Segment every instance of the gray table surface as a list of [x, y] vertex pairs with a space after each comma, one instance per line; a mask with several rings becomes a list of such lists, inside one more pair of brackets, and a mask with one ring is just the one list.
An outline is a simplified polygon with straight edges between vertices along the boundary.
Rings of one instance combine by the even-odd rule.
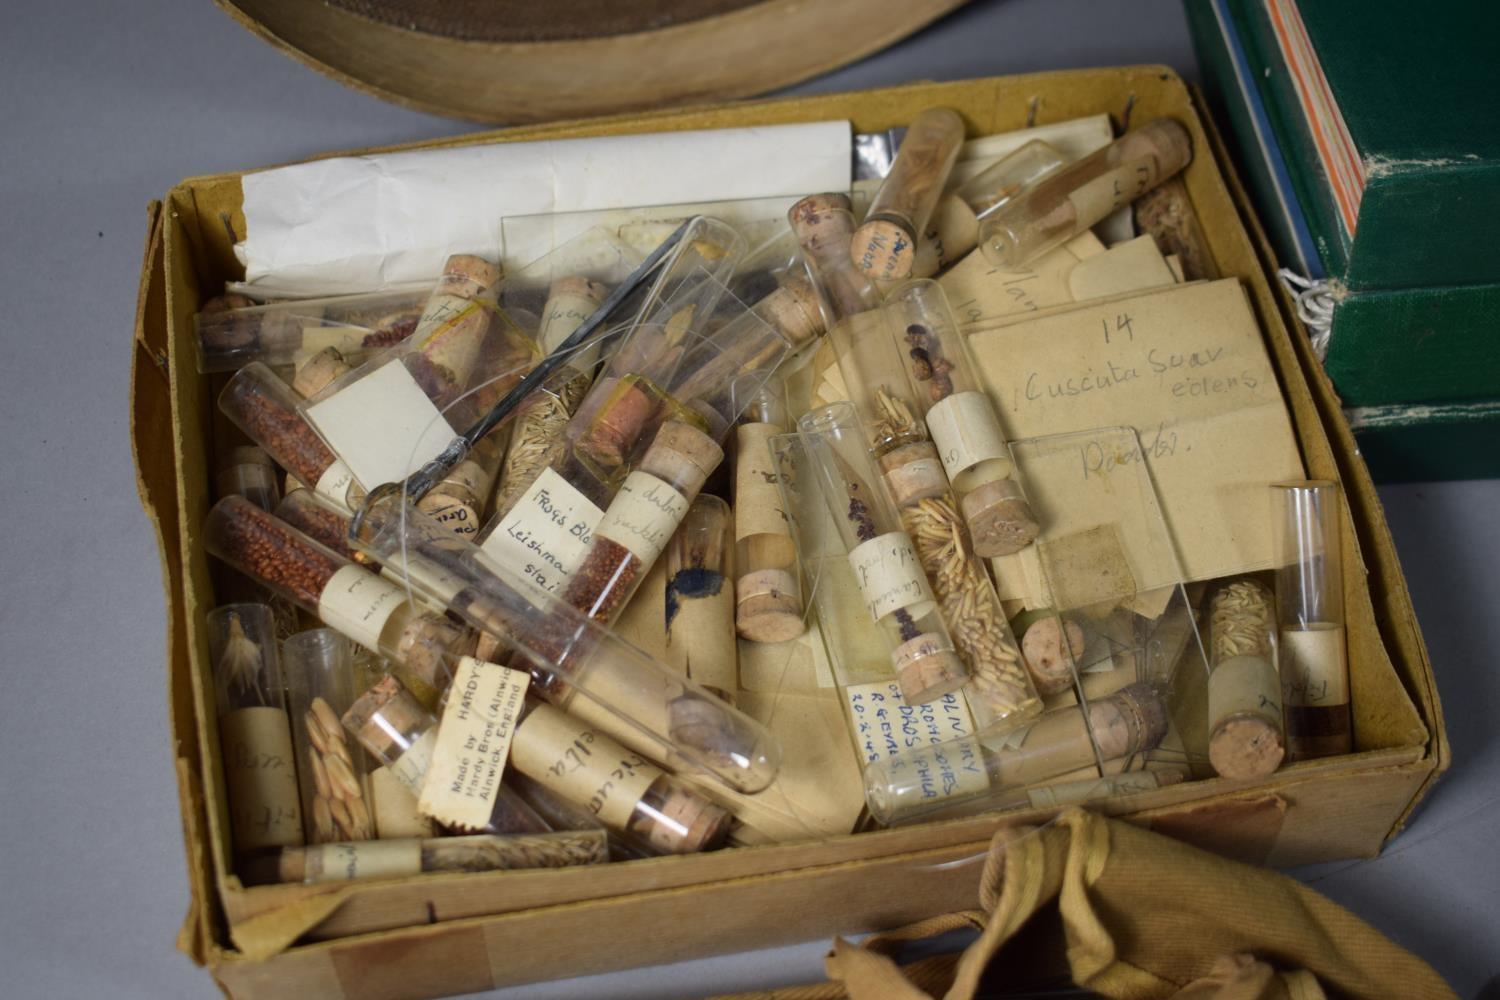
[[[0, 655], [8, 685], [0, 704], [0, 967], [8, 997], [209, 996], [211, 979], [172, 948], [188, 895], [163, 697], [164, 616], [155, 543], [135, 494], [128, 439], [127, 371], [146, 204], [184, 176], [286, 161], [323, 151], [462, 133], [471, 126], [397, 108], [344, 88], [264, 46], [204, 0], [125, 3], [11, 0], [0, 45], [0, 275], [6, 303], [0, 405], [5, 453], [0, 509], [18, 516], [0, 535]], [[1492, 722], [1500, 713], [1500, 578], [1492, 571], [1500, 554], [1500, 482], [1401, 485], [1381, 491], [1436, 667], [1456, 763], [1407, 829], [1377, 861], [1328, 864], [1300, 874], [1438, 967], [1462, 996], [1500, 996], [1500, 889], [1492, 824], [1500, 825], [1500, 742]], [[1196, 67], [1178, 0], [1000, 0], [977, 3], [881, 55], [797, 89], [806, 92], [1085, 66], [1164, 62], [1193, 79]], [[818, 979], [828, 941], [492, 993], [517, 998], [686, 996]]]

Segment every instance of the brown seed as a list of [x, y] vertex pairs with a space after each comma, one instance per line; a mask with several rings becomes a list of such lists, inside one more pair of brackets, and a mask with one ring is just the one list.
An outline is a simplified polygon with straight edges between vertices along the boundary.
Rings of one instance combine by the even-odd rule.
[[341, 828], [347, 829], [353, 826], [353, 820], [347, 805], [342, 800], [334, 799], [329, 805], [330, 812], [333, 819]]
[[327, 772], [328, 779], [335, 797], [345, 800], [359, 798], [362, 793], [358, 783], [348, 765], [342, 760], [336, 757], [329, 757], [324, 762]]
[[322, 697], [315, 697], [311, 704], [311, 711], [317, 718], [326, 734], [335, 735], [342, 733], [342, 727], [338, 716], [327, 702]]
[[310, 741], [320, 754], [328, 754], [328, 741], [325, 732], [315, 714], [309, 711], [304, 714], [304, 724]]
[[331, 794], [331, 786], [328, 774], [322, 758], [318, 754], [314, 753], [308, 756], [312, 766], [317, 795], [322, 798], [328, 798]]
[[336, 833], [333, 816], [328, 801], [324, 798], [316, 798], [313, 802], [313, 809], [315, 828], [318, 838], [323, 841], [329, 841], [335, 839]]

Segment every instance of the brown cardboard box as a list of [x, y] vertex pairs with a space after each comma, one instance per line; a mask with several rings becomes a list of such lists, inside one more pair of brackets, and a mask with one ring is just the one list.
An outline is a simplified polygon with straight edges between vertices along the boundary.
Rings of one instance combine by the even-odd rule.
[[[194, 539], [208, 502], [210, 386], [194, 367], [191, 318], [202, 300], [239, 272], [230, 248], [242, 229], [240, 174], [187, 179], [151, 209], [134, 351], [132, 429], [143, 502], [159, 533], [167, 594], [171, 714], [193, 902], [178, 943], [235, 996], [427, 996], [662, 962], [889, 926], [976, 904], [977, 867], [943, 864], [982, 853], [996, 820], [972, 818], [802, 844], [777, 845], [574, 870], [417, 877], [329, 887], [242, 887], [229, 872], [224, 793], [202, 618], [212, 603], [207, 558]], [[1430, 666], [1382, 512], [1331, 389], [1301, 338], [1287, 333], [1287, 303], [1272, 290], [1270, 257], [1240, 190], [1182, 81], [1163, 67], [1138, 67], [1019, 76], [704, 108], [531, 127], [428, 144], [434, 146], [847, 117], [860, 132], [902, 125], [924, 107], [947, 104], [963, 114], [973, 136], [1108, 111], [1119, 128], [1167, 114], [1187, 125], [1200, 152], [1183, 176], [1220, 272], [1243, 279], [1264, 328], [1310, 476], [1342, 480], [1348, 500], [1346, 593], [1357, 753], [1286, 767], [1263, 785], [1199, 780], [1099, 807], [1230, 855], [1276, 865], [1376, 854], [1448, 763], [1448, 748]], [[650, 934], [621, 934], [623, 927], [653, 928]], [[1006, 819], [1039, 819], [1041, 810]]]

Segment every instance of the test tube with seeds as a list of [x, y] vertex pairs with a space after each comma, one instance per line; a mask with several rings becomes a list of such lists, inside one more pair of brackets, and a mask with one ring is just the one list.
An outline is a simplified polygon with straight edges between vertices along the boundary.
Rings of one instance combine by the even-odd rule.
[[886, 635], [893, 667], [906, 702], [914, 705], [933, 700], [962, 686], [968, 675], [937, 610], [937, 605], [913, 545], [877, 481], [854, 410], [847, 404], [834, 404], [805, 414], [798, 423], [814, 470], [848, 552], [848, 557], [871, 619]]
[[1275, 624], [1271, 593], [1252, 577], [1239, 577], [1218, 585], [1208, 603], [1211, 666], [1208, 681], [1209, 723], [1209, 760], [1218, 775], [1240, 779], [1264, 777], [1276, 770], [1284, 755], [1282, 688], [1274, 651]]
[[427, 292], [399, 291], [258, 304], [243, 296], [229, 295], [208, 302], [195, 319], [200, 373], [230, 371], [255, 361], [274, 367], [297, 365], [326, 349], [331, 349], [342, 359], [355, 361], [404, 341], [417, 327]]
[[783, 510], [776, 469], [770, 450], [769, 440], [792, 429], [783, 380], [774, 377], [753, 391], [736, 431], [735, 450], [734, 508], [736, 588], [736, 625], [740, 637], [758, 642], [780, 642], [796, 638], [806, 630], [796, 555], [787, 515]]
[[1040, 527], [1017, 482], [1016, 471], [997, 414], [941, 286], [927, 279], [904, 283], [887, 298], [887, 315], [899, 349], [906, 353], [916, 401], [963, 514], [977, 554], [985, 558], [1012, 554], [1032, 543]]
[[1353, 749], [1349, 677], [1345, 637], [1338, 483], [1324, 480], [1277, 484], [1273, 489], [1277, 501], [1273, 509], [1281, 559], [1275, 576], [1281, 674], [1285, 701], [1288, 759], [1293, 761], [1350, 753]]
[[909, 126], [891, 168], [872, 201], [865, 222], [854, 235], [849, 251], [853, 264], [870, 277], [881, 281], [910, 277], [919, 237], [924, 234], [958, 155], [964, 136], [964, 124], [956, 112], [946, 108], [931, 108], [920, 113]]
[[205, 520], [203, 534], [205, 549], [225, 562], [283, 595], [362, 646], [391, 660], [405, 677], [433, 704], [451, 679], [452, 663], [473, 649], [474, 633], [409, 601], [406, 589], [338, 554], [274, 516], [235, 496], [216, 503]]
[[[1077, 705], [1048, 712], [1020, 726], [986, 737], [950, 741], [869, 764], [864, 772], [867, 803], [873, 816], [884, 825], [895, 825], [931, 817], [937, 813], [981, 811], [1013, 804], [1015, 791], [1073, 771], [1130, 756], [1157, 746], [1167, 730], [1167, 711], [1159, 692], [1149, 683], [1139, 681], [1107, 697], [1091, 702], [1086, 711]], [[934, 793], [944, 771], [954, 773], [961, 793], [942, 797]]]
[[[666, 656], [669, 665], [694, 680], [715, 696], [734, 704], [738, 689], [738, 651], [734, 621], [734, 597], [732, 585], [732, 516], [728, 503], [713, 495], [698, 495], [668, 546], [665, 604]], [[696, 723], [675, 710], [669, 724], [673, 732]], [[690, 701], [683, 706], [696, 706]]]
[[[396, 678], [388, 675], [357, 697], [341, 718], [344, 727], [414, 795], [419, 798], [431, 764], [438, 733], [438, 719], [412, 696]], [[482, 829], [459, 831], [467, 833], [536, 833], [548, 831], [546, 823], [508, 787], [500, 785], [488, 823]]]
[[821, 293], [835, 355], [866, 436], [866, 444], [881, 472], [879, 486], [892, 500], [912, 541], [971, 681], [965, 693], [981, 729], [1036, 714], [1041, 708], [986, 570], [961, 519], [937, 451], [922, 420], [905, 359], [891, 337], [878, 292], [848, 261], [847, 246], [853, 228], [848, 199], [842, 195], [819, 195], [803, 199], [790, 210], [789, 220], [801, 243], [810, 274]]
[[282, 656], [289, 683], [289, 697], [307, 843], [317, 844], [373, 839], [375, 830], [370, 808], [365, 755], [353, 747], [339, 719], [352, 703], [356, 691], [352, 643], [334, 629], [322, 628], [301, 632], [283, 641]]
[[488, 834], [422, 839], [399, 839], [374, 842], [335, 842], [300, 848], [283, 848], [276, 860], [273, 880], [284, 883], [322, 883], [378, 878], [396, 878], [425, 873], [453, 873], [564, 867], [600, 863], [607, 861], [607, 839], [603, 830], [494, 835]]
[[263, 449], [253, 446], [231, 447], [221, 464], [216, 479], [216, 497], [240, 495], [265, 510], [274, 510], [281, 498], [275, 464]]
[[242, 859], [268, 849], [304, 844], [303, 822], [299, 803], [296, 767], [272, 612], [265, 604], [228, 604], [210, 611], [206, 619], [222, 756], [228, 787], [230, 829], [236, 856]]
[[1103, 220], [1110, 213], [1148, 192], [1183, 169], [1192, 158], [1192, 142], [1186, 129], [1175, 121], [1161, 117], [1134, 129], [1100, 150], [1052, 174], [984, 220], [980, 225], [979, 244], [986, 258], [997, 267], [1016, 270]]

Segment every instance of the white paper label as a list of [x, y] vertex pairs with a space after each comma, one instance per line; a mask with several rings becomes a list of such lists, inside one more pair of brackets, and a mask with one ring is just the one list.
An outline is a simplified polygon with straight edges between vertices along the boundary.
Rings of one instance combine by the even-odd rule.
[[407, 597], [405, 591], [362, 566], [350, 564], [339, 569], [324, 587], [319, 599], [318, 614], [323, 623], [338, 630], [357, 643], [379, 653], [381, 635], [385, 625], [395, 611], [406, 603]]
[[994, 410], [987, 398], [981, 392], [971, 391], [948, 396], [933, 405], [926, 417], [927, 426], [949, 479], [956, 479], [965, 471], [982, 462], [997, 459], [1009, 460], [1009, 453]]
[[354, 481], [353, 473], [343, 462], [335, 460], [324, 472], [314, 486], [314, 492], [336, 504], [341, 509], [348, 509], [348, 494]]
[[1128, 794], [1160, 788], [1158, 776], [1150, 771], [1124, 773], [1116, 776], [1062, 783], [1030, 790], [1027, 794], [1030, 805], [1039, 808], [1058, 807], [1118, 795]]
[[396, 761], [388, 766], [391, 773], [415, 796], [420, 797], [424, 781], [430, 769], [433, 751], [437, 736], [437, 728], [427, 731], [406, 749]]
[[863, 761], [872, 763], [920, 748], [972, 736], [976, 729], [968, 707], [959, 692], [951, 692], [938, 699], [915, 706], [906, 704], [896, 679], [849, 686], [845, 691], [853, 731]]
[[554, 706], [538, 704], [521, 723], [512, 749], [512, 765], [569, 801], [586, 807], [606, 825], [625, 829], [646, 789], [664, 772], [637, 754], [629, 751], [598, 730], [582, 725]]
[[1229, 716], [1244, 712], [1258, 713], [1279, 721], [1282, 717], [1281, 680], [1271, 662], [1259, 656], [1241, 655], [1225, 659], [1214, 667], [1208, 681], [1209, 723], [1211, 728], [1216, 727]]
[[935, 608], [935, 602], [909, 536], [900, 531], [888, 533], [862, 543], [849, 553], [848, 560], [873, 621], [878, 621], [898, 609], [906, 609], [913, 618], [922, 618]]
[[592, 543], [595, 531], [605, 513], [550, 467], [542, 472], [481, 545], [482, 551], [506, 569], [523, 576], [548, 593], [560, 593], [580, 566]]
[[774, 424], [748, 423], [737, 428], [736, 448], [734, 526], [737, 541], [759, 534], [790, 535], [789, 521], [783, 510], [778, 484], [781, 476], [773, 461], [769, 445], [770, 438], [785, 432]]
[[1340, 625], [1316, 623], [1309, 629], [1283, 629], [1280, 633], [1280, 664], [1287, 703], [1300, 706], [1344, 705], [1350, 700], [1344, 629]]
[[370, 791], [377, 834], [381, 839], [424, 838], [436, 836], [435, 825], [428, 819], [417, 812], [417, 798], [401, 780], [396, 777], [389, 767], [381, 766], [370, 771]]
[[447, 825], [481, 829], [490, 819], [510, 748], [515, 726], [530, 680], [529, 674], [471, 657], [463, 657], [448, 692], [430, 768], [420, 799], [419, 811]]
[[302, 339], [299, 355], [304, 357], [312, 355], [331, 347], [344, 356], [361, 348], [364, 340], [372, 331], [366, 327], [351, 325], [317, 324], [303, 324], [302, 329]]
[[[585, 296], [561, 294], [551, 296], [546, 303], [538, 337], [544, 354], [549, 354], [578, 329], [599, 307], [594, 300]], [[568, 364], [580, 372], [592, 367], [598, 356], [598, 345], [594, 344], [569, 356]]]
[[629, 474], [598, 525], [597, 533], [622, 545], [647, 566], [654, 564], [685, 515], [691, 503], [668, 483], [648, 473], [637, 470]]
[[309, 882], [329, 882], [371, 878], [404, 876], [421, 872], [422, 843], [417, 840], [390, 840], [323, 844], [309, 848], [306, 869]]
[[303, 831], [290, 730], [286, 712], [276, 707], [250, 707], [227, 712], [218, 719], [229, 795], [235, 851], [242, 852], [264, 848], [302, 845]]
[[1115, 210], [1128, 204], [1155, 185], [1157, 172], [1155, 158], [1148, 156], [1121, 164], [1070, 193], [1068, 197], [1082, 226], [1092, 226]]
[[366, 489], [401, 480], [443, 451], [457, 434], [397, 358], [332, 395], [308, 407], [305, 414]]

